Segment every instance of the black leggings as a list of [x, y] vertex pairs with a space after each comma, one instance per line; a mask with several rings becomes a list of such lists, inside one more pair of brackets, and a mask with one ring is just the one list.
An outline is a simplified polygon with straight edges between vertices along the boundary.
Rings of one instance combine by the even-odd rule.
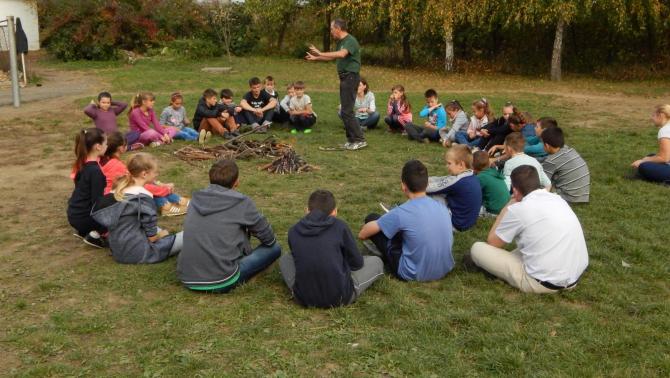
[[68, 220], [71, 226], [76, 229], [78, 234], [83, 237], [88, 234], [92, 231], [96, 231], [101, 234], [108, 232], [106, 228], [95, 221], [92, 217], [78, 218], [74, 218], [68, 217]]
[[[369, 238], [375, 245], [382, 255], [382, 260], [386, 268], [397, 278], [404, 281], [405, 279], [399, 276], [398, 271], [400, 258], [402, 254], [402, 234], [400, 233], [396, 234], [392, 239], [388, 239], [384, 233], [381, 231]], [[380, 214], [372, 213], [365, 218], [365, 223], [366, 223], [380, 219]]]

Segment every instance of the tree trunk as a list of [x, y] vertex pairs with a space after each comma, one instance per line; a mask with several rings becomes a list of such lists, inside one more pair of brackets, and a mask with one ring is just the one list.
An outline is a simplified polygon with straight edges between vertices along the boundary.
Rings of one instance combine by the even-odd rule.
[[331, 13], [330, 11], [326, 11], [325, 15], [325, 19], [326, 23], [323, 36], [323, 47], [322, 51], [330, 51], [331, 39], [330, 29], [331, 19]]
[[565, 21], [560, 17], [557, 24], [555, 38], [553, 48], [551, 67], [551, 81], [560, 81], [562, 76], [561, 67], [561, 59], [563, 47], [563, 34], [565, 25]]
[[404, 66], [409, 66], [412, 64], [411, 51], [410, 39], [411, 35], [411, 31], [407, 31], [403, 34], [402, 38], [402, 42], [403, 56], [402, 61]]
[[281, 28], [278, 34], [277, 45], [277, 49], [278, 51], [282, 51], [283, 44], [285, 37], [286, 31], [288, 27], [291, 22], [292, 14], [294, 13], [290, 12], [288, 12], [284, 14], [283, 21]]
[[445, 33], [445, 65], [444, 67], [446, 72], [453, 72], [454, 68], [454, 56], [453, 33], [453, 28], [448, 28]]
[[652, 8], [651, 1], [649, 0], [644, 1], [644, 5], [646, 20], [646, 26], [647, 36], [646, 41], [648, 56], [652, 58], [656, 57], [657, 53], [656, 48], [657, 44], [656, 37], [657, 30], [656, 25], [656, 16]]

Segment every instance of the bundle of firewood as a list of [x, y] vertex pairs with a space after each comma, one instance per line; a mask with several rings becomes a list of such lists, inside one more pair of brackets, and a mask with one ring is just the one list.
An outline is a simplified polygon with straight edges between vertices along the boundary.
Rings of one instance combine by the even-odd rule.
[[196, 161], [201, 161], [217, 159], [238, 159], [261, 158], [267, 157], [275, 159], [270, 163], [262, 166], [261, 169], [272, 173], [285, 174], [298, 173], [311, 171], [317, 168], [308, 164], [298, 155], [290, 144], [278, 142], [271, 137], [262, 141], [246, 140], [232, 140], [220, 145], [209, 147], [202, 147], [186, 146], [174, 152], [178, 158], [189, 163]]
[[263, 166], [259, 169], [265, 170], [271, 173], [280, 174], [288, 174], [305, 172], [309, 172], [318, 169], [318, 167], [307, 164], [291, 147], [291, 149], [284, 151], [282, 155], [274, 160], [270, 163]]

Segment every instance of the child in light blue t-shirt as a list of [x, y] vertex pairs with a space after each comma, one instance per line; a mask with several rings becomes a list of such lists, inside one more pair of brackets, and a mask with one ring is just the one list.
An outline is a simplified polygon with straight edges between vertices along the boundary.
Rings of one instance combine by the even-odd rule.
[[379, 251], [386, 267], [396, 277], [405, 281], [429, 281], [441, 279], [453, 269], [454, 263], [452, 252], [453, 239], [451, 218], [447, 207], [427, 196], [428, 174], [426, 167], [419, 160], [413, 160], [406, 163], [402, 172], [402, 190], [409, 200], [380, 217], [377, 213], [366, 216], [365, 223], [359, 234], [359, 239], [370, 239]]
[[438, 142], [440, 139], [439, 131], [447, 125], [447, 114], [443, 106], [439, 102], [436, 90], [430, 89], [425, 92], [426, 104], [419, 114], [421, 118], [427, 118], [422, 127], [411, 123], [406, 124], [405, 128], [409, 139], [427, 143], [431, 141]]

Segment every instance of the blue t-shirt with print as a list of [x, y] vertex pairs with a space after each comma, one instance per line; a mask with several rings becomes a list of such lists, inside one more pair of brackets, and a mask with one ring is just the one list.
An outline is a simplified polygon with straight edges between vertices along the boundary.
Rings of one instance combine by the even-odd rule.
[[428, 122], [440, 129], [446, 126], [447, 122], [447, 115], [445, 110], [443, 106], [439, 105], [435, 110], [429, 111], [430, 107], [426, 104], [420, 112], [419, 116], [423, 118], [427, 118]]
[[452, 254], [453, 236], [451, 217], [446, 206], [426, 196], [409, 200], [381, 217], [377, 222], [385, 236], [390, 239], [400, 232], [402, 236], [402, 254], [399, 262], [398, 275], [406, 280], [427, 281], [440, 279], [453, 269], [454, 263]]

